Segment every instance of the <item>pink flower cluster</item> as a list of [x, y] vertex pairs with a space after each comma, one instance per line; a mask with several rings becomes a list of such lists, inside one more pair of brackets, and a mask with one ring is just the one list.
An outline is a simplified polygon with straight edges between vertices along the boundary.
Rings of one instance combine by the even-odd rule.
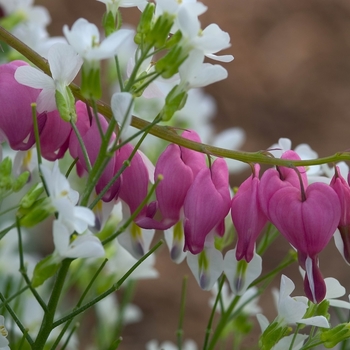
[[[343, 242], [342, 255], [350, 264], [350, 188], [337, 169], [330, 185], [319, 183], [308, 184], [305, 170], [302, 166], [297, 168], [279, 167], [267, 170], [259, 179], [260, 166], [256, 163], [252, 174], [240, 187], [231, 200], [227, 165], [223, 159], [218, 158], [208, 168], [205, 155], [171, 143], [160, 156], [155, 167], [154, 180], [162, 178], [155, 191], [156, 199], [144, 207], [134, 219], [141, 228], [167, 230], [181, 220], [185, 239], [183, 249], [194, 254], [202, 253], [208, 236], [216, 234], [222, 236], [225, 231], [224, 220], [230, 210], [232, 219], [238, 236], [236, 251], [236, 260], [245, 259], [248, 263], [253, 259], [256, 239], [268, 221], [273, 224], [297, 251], [300, 265], [306, 272], [304, 281], [305, 293], [312, 302], [321, 302], [325, 296], [326, 287], [318, 265], [318, 255], [325, 247], [338, 227]], [[35, 144], [33, 126], [31, 104], [36, 101], [40, 91], [20, 84], [13, 78], [17, 67], [27, 64], [19, 60], [0, 66], [0, 103], [2, 107], [0, 113], [0, 141], [7, 140], [13, 150], [27, 150]], [[53, 161], [63, 156], [68, 149], [73, 158], [78, 158], [77, 167], [78, 174], [82, 177], [88, 168], [79, 142], [69, 123], [62, 120], [57, 111], [48, 113], [44, 112], [37, 116], [43, 158]], [[141, 152], [136, 152], [130, 163], [104, 194], [102, 199], [107, 202], [120, 198], [128, 205], [131, 214], [135, 212], [147, 195], [149, 182], [149, 172]], [[100, 114], [97, 118], [90, 118], [88, 108], [79, 100], [76, 104], [77, 120], [76, 125], [86, 149], [91, 164], [95, 164], [102, 142], [102, 134], [107, 131], [108, 123]], [[96, 192], [100, 194], [120, 170], [133, 151], [132, 144], [125, 144], [110, 159], [96, 185]], [[200, 142], [199, 136], [194, 131], [185, 131], [181, 137]], [[283, 154], [282, 158], [296, 160], [301, 158], [293, 151], [288, 151]], [[116, 140], [114, 133], [111, 141]]]

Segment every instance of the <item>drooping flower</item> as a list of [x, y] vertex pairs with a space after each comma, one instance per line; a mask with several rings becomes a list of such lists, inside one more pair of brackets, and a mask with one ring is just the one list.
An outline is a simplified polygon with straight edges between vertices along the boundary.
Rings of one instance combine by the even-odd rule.
[[282, 181], [277, 177], [272, 176], [269, 181], [261, 182], [260, 189], [260, 199], [261, 203], [265, 203], [265, 210], [270, 220], [289, 242], [298, 252], [299, 263], [306, 272], [306, 276], [304, 282], [304, 286], [307, 297], [315, 303], [320, 302], [324, 299], [326, 293], [326, 289], [324, 281], [318, 266], [318, 255], [327, 245], [339, 223], [341, 212], [340, 203], [338, 197], [333, 189], [324, 183], [314, 183], [310, 185], [305, 189], [304, 187], [298, 188], [292, 185]]
[[[19, 67], [30, 68], [24, 61], [13, 61], [11, 63], [0, 65], [0, 88], [1, 92], [0, 99], [1, 108], [0, 115], [0, 141], [7, 140], [9, 143], [11, 148], [15, 150], [27, 150], [32, 147], [35, 142], [31, 104], [36, 102], [40, 92], [40, 90], [27, 87], [18, 83], [14, 76]], [[41, 131], [44, 121], [42, 117], [38, 115], [38, 121], [39, 131]]]
[[184, 216], [185, 250], [189, 250], [193, 254], [199, 254], [203, 249], [206, 237], [211, 231], [219, 228], [227, 214], [230, 206], [230, 195], [228, 181], [228, 170], [225, 161], [218, 157], [213, 163], [210, 169], [206, 168], [202, 169], [195, 178], [186, 195], [184, 203]]
[[335, 169], [335, 173], [331, 181], [330, 185], [338, 196], [340, 202], [341, 208], [341, 213], [340, 220], [338, 224], [338, 228], [340, 235], [336, 234], [335, 237], [336, 245], [341, 254], [346, 262], [350, 265], [350, 188], [347, 182], [342, 176], [338, 167], [336, 165]]
[[[156, 182], [160, 175], [162, 179], [155, 190], [157, 201], [153, 204], [159, 212], [160, 216], [159, 221], [153, 218], [154, 214], [138, 218], [137, 222], [141, 227], [165, 230], [176, 224], [180, 219], [181, 213], [187, 193], [194, 179], [202, 168], [206, 168], [205, 158], [204, 154], [177, 145], [171, 144], [166, 149], [160, 156], [156, 164], [154, 176]], [[181, 137], [194, 141], [200, 142], [200, 138], [196, 132], [188, 130], [183, 133]]]
[[[88, 111], [85, 104], [81, 101], [77, 101], [76, 105], [77, 119], [77, 124], [76, 124], [86, 149], [91, 165], [93, 166], [99, 153], [102, 142], [98, 124], [99, 124], [103, 133], [107, 131], [108, 124], [104, 117], [97, 113], [97, 117], [99, 121], [97, 124], [96, 118], [92, 118], [91, 123], [90, 122]], [[82, 176], [87, 173], [88, 167], [85, 161], [84, 155], [80, 145], [78, 139], [74, 133], [72, 133], [69, 142], [69, 149], [70, 153], [73, 158], [79, 158], [77, 165], [78, 176]], [[110, 181], [116, 173], [116, 158], [114, 155], [109, 161], [98, 181], [96, 187], [97, 195], [101, 192]], [[110, 188], [104, 195], [102, 199], [107, 202], [113, 200], [118, 194], [120, 186], [120, 177], [113, 184]], [[115, 139], [115, 134], [113, 134], [111, 142]]]
[[242, 183], [232, 200], [231, 209], [231, 215], [238, 237], [236, 252], [236, 256], [237, 260], [245, 259], [248, 262], [250, 262], [254, 254], [255, 243], [258, 236], [267, 222], [267, 218], [261, 208], [259, 200], [259, 184], [260, 186], [259, 174], [260, 166], [255, 163], [253, 175], [249, 177], [246, 181]]

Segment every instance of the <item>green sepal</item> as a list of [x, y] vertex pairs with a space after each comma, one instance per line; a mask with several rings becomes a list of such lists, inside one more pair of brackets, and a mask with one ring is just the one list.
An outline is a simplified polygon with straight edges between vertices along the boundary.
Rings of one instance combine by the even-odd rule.
[[274, 345], [275, 345], [284, 337], [290, 334], [291, 330], [291, 328], [287, 326], [283, 326], [278, 322], [274, 321], [268, 326], [260, 337], [259, 342], [259, 349], [264, 350], [268, 350], [272, 349]]
[[17, 179], [14, 180], [12, 188], [14, 192], [17, 192], [21, 190], [26, 184], [27, 183], [30, 176], [30, 172], [28, 171], [24, 171], [24, 172], [20, 174], [17, 178]]
[[42, 260], [35, 266], [32, 279], [32, 285], [34, 288], [38, 287], [43, 284], [46, 280], [53, 276], [54, 276], [60, 265], [60, 261], [58, 261], [54, 257], [54, 255], [49, 255]]
[[166, 98], [165, 104], [161, 112], [161, 116], [163, 121], [169, 121], [177, 111], [182, 109], [184, 106], [186, 102], [188, 96], [186, 91], [180, 91], [178, 94], [178, 86], [175, 86], [169, 93]]
[[68, 122], [72, 121], [72, 122], [76, 123], [77, 117], [75, 107], [75, 99], [73, 94], [69, 87], [65, 87], [65, 95], [64, 95], [58, 90], [56, 90], [55, 95], [56, 102], [57, 108], [59, 112], [62, 119]]
[[40, 195], [44, 192], [44, 188], [42, 183], [37, 183], [39, 184], [34, 184], [24, 196], [20, 201], [20, 207], [25, 208], [23, 209], [28, 209], [33, 205]]
[[184, 61], [185, 61], [188, 56], [183, 54], [183, 49], [180, 45], [176, 45], [175, 47], [174, 45], [166, 55], [156, 62], [155, 66], [155, 70], [165, 79], [169, 79], [179, 71], [179, 68]]
[[38, 200], [29, 210], [21, 208], [17, 211], [17, 215], [20, 219], [21, 226], [26, 227], [32, 227], [43, 221], [50, 215], [55, 212], [55, 208], [51, 206], [49, 198], [44, 198]]
[[167, 41], [165, 44], [165, 48], [169, 49], [174, 46], [178, 44], [180, 41], [182, 37], [182, 34], [180, 30], [179, 30], [171, 36]]
[[87, 99], [100, 99], [102, 95], [102, 91], [100, 77], [100, 68], [91, 67], [91, 65], [86, 65], [84, 62], [82, 73], [81, 92], [83, 96]]
[[105, 33], [106, 38], [107, 37], [116, 31], [116, 21], [113, 12], [109, 11], [110, 12], [105, 12], [103, 16], [102, 23]]
[[141, 15], [140, 21], [138, 25], [136, 30], [137, 34], [146, 34], [150, 32], [152, 26], [153, 18], [155, 10], [155, 4], [151, 3], [148, 3]]
[[5, 157], [0, 163], [0, 177], [6, 177], [11, 176], [12, 170], [12, 161], [9, 157]]
[[323, 342], [324, 347], [328, 348], [332, 348], [336, 346], [337, 344], [350, 338], [350, 323], [342, 323], [331, 329], [326, 329], [321, 333], [320, 337]]
[[154, 25], [150, 31], [148, 35], [145, 36], [145, 42], [157, 48], [162, 48], [165, 44], [168, 39], [170, 31], [173, 25], [174, 21], [174, 16], [167, 13], [163, 13], [162, 15], [158, 17]]

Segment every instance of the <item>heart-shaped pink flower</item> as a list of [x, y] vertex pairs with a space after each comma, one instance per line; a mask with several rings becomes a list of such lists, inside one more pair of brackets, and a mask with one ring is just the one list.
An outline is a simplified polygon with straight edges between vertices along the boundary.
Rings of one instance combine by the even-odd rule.
[[[305, 291], [309, 299], [315, 302], [319, 302], [324, 298], [326, 290], [322, 276], [318, 269], [317, 256], [325, 247], [333, 235], [338, 225], [341, 213], [340, 203], [337, 195], [333, 189], [324, 183], [314, 183], [307, 187], [303, 197], [299, 188], [291, 186], [282, 186], [269, 198], [267, 210], [271, 221], [290, 243], [298, 252], [300, 265], [306, 270], [307, 285]], [[312, 261], [305, 266], [309, 258]]]

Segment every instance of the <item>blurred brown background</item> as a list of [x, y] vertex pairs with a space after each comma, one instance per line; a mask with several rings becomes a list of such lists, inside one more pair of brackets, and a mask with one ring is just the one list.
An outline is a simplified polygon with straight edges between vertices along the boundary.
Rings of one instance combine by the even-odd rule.
[[[350, 2], [345, 0], [218, 0], [214, 1], [202, 0], [210, 8], [200, 19], [204, 27], [213, 21], [230, 34], [232, 46], [227, 52], [235, 55], [235, 61], [225, 65], [229, 72], [229, 78], [208, 88], [208, 92], [214, 96], [218, 104], [217, 129], [234, 126], [241, 126], [247, 131], [247, 141], [243, 148], [247, 151], [255, 151], [265, 149], [282, 137], [291, 137], [294, 146], [306, 142], [322, 156], [349, 149], [350, 91]], [[210, 310], [206, 303], [210, 293], [201, 291], [184, 263], [180, 266], [171, 263], [165, 248], [160, 252], [157, 266], [162, 276], [158, 281], [141, 281], [135, 302], [144, 311], [144, 321], [126, 328], [120, 350], [144, 349], [144, 344], [151, 339], [176, 341], [175, 335], [178, 319], [182, 276], [189, 273], [189, 285], [185, 323], [184, 327], [185, 337], [195, 339], [201, 349]], [[105, 5], [94, 0], [41, 0], [35, 2], [47, 6], [53, 19], [50, 29], [52, 35], [62, 35], [62, 25], [70, 25], [81, 16], [99, 25]], [[321, 266], [325, 275], [337, 277], [350, 292], [349, 269], [339, 257], [331, 242], [329, 247], [321, 256]], [[267, 253], [268, 258], [264, 260], [264, 267], [268, 269], [276, 265], [290, 247], [280, 238]], [[261, 303], [264, 313], [271, 319], [276, 315], [269, 295]], [[128, 23], [136, 23], [132, 16], [138, 16], [138, 10], [125, 10], [124, 20]], [[301, 279], [295, 265], [285, 272], [301, 285]], [[253, 348], [257, 338], [258, 329], [246, 344], [247, 348]]]

